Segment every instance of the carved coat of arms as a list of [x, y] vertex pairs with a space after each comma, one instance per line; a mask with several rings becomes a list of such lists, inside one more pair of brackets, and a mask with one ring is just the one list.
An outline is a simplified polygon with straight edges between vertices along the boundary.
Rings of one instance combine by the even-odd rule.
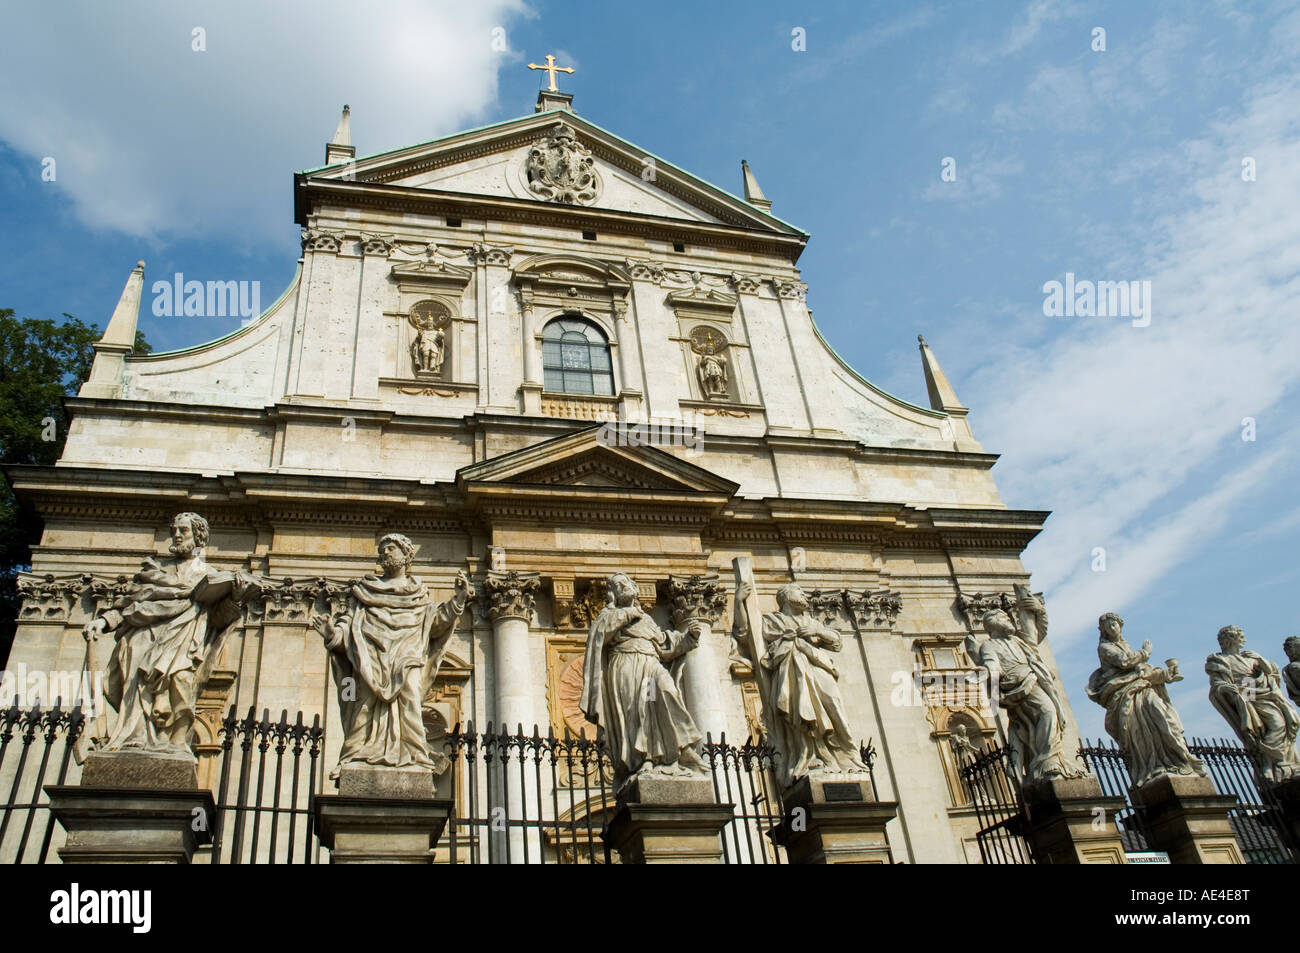
[[599, 190], [599, 180], [591, 150], [578, 141], [570, 127], [559, 122], [551, 131], [551, 135], [541, 140], [530, 149], [524, 170], [529, 191], [541, 198], [565, 204], [589, 205], [595, 201]]

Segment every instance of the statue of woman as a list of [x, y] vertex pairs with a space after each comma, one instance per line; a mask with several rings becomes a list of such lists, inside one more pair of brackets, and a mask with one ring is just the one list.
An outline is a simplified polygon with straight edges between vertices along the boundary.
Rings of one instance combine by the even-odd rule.
[[1116, 613], [1108, 612], [1099, 617], [1099, 639], [1098, 652], [1101, 666], [1092, 673], [1086, 689], [1089, 698], [1106, 708], [1105, 728], [1123, 751], [1133, 785], [1139, 787], [1155, 778], [1168, 775], [1205, 776], [1202, 764], [1189, 750], [1184, 740], [1182, 725], [1167, 693], [1166, 684], [1182, 680], [1176, 659], [1168, 660], [1164, 669], [1147, 664], [1153, 646], [1145, 640], [1140, 650], [1133, 650], [1122, 636], [1123, 621]]
[[615, 770], [615, 793], [631, 776], [648, 771], [672, 775], [690, 775], [707, 770], [694, 748], [703, 738], [682, 700], [675, 676], [686, 654], [698, 646], [698, 624], [692, 622], [686, 633], [661, 630], [637, 600], [636, 586], [628, 575], [618, 572], [607, 579], [607, 604], [591, 625], [585, 654], [581, 708], [588, 721], [602, 726]]

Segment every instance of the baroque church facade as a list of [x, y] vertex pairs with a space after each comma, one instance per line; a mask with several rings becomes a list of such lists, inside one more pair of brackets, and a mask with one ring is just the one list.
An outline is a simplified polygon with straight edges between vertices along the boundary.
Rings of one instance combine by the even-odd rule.
[[[212, 661], [196, 707], [200, 782], [214, 785], [220, 720], [230, 707], [319, 716], [326, 729], [320, 788], [343, 740], [326, 651], [310, 620], [375, 566], [376, 540], [400, 532], [418, 546], [412, 571], [445, 600], [462, 570], [475, 590], [423, 706], [431, 740], [468, 721], [591, 734], [579, 705], [586, 634], [614, 572], [634, 579], [639, 599], [663, 628], [704, 625], [683, 672], [683, 696], [701, 730], [739, 744], [765, 730], [753, 664], [732, 634], [733, 559], [750, 559], [761, 611], [773, 611], [779, 587], [798, 581], [819, 619], [843, 636], [837, 675], [851, 729], [873, 748], [876, 796], [899, 805], [887, 831], [894, 860], [919, 863], [978, 862], [976, 814], [957, 773], [959, 751], [1007, 737], [998, 712], [968, 687], [975, 664], [965, 648], [983, 610], [1030, 580], [1019, 557], [1048, 514], [1006, 508], [990, 473], [997, 456], [983, 449], [927, 343], [919, 347], [929, 406], [915, 406], [878, 389], [838, 357], [814, 324], [797, 264], [810, 236], [777, 217], [746, 163], [739, 198], [606, 131], [573, 111], [570, 95], [543, 90], [534, 114], [358, 160], [345, 114], [321, 168], [296, 174], [293, 189], [303, 253], [290, 287], [255, 321], [216, 341], [175, 352], [132, 354], [139, 305], [148, 288], [142, 264], [131, 273], [80, 394], [67, 402], [72, 424], [58, 465], [11, 469], [15, 491], [44, 517], [9, 666], [76, 672], [88, 663], [83, 625], [104, 610], [145, 558], [165, 555], [172, 514], [197, 511], [211, 524], [207, 563], [269, 580]], [[1065, 748], [1078, 746], [1071, 715]]]

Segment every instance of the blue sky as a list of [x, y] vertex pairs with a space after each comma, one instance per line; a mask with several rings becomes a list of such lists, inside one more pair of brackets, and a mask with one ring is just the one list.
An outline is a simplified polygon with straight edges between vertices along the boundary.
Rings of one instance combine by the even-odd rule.
[[[68, 313], [104, 324], [136, 259], [148, 261], [147, 276], [260, 281], [265, 307], [290, 281], [299, 249], [291, 202], [291, 172], [320, 165], [343, 102], [352, 105], [352, 138], [362, 156], [530, 112], [540, 80], [524, 66], [552, 52], [578, 72], [561, 80], [584, 117], [736, 193], [746, 157], [779, 215], [813, 234], [801, 263], [816, 321], [837, 352], [880, 387], [925, 405], [915, 336], [924, 332], [965, 404], [978, 440], [1002, 457], [994, 471], [1008, 506], [1054, 511], [1023, 559], [1048, 599], [1052, 641], [1084, 733], [1101, 734], [1101, 712], [1081, 691], [1095, 659], [1096, 616], [1119, 610], [1133, 645], [1152, 638], [1157, 659], [1178, 655], [1188, 676], [1173, 692], [1190, 734], [1228, 733], [1207, 702], [1202, 662], [1222, 624], [1243, 625], [1249, 646], [1280, 662], [1300, 585], [1297, 426], [1293, 416], [1300, 362], [1300, 14], [1293, 3], [1066, 3], [563, 3], [253, 3], [72, 3], [73, 16], [41, 4], [7, 9], [0, 66], [0, 305], [34, 318]], [[1068, 273], [1090, 280], [1151, 281], [1151, 324], [1141, 328], [1124, 318], [1045, 317], [1043, 285]], [[154, 318], [145, 302], [141, 325], [159, 350], [203, 342], [235, 324], [211, 318]], [[955, 159], [956, 181], [940, 179], [944, 157]], [[1096, 547], [1106, 549], [1106, 571], [1091, 570]], [[43, 158], [55, 159], [55, 181], [42, 181]], [[1245, 417], [1255, 419], [1255, 440], [1241, 439]]]

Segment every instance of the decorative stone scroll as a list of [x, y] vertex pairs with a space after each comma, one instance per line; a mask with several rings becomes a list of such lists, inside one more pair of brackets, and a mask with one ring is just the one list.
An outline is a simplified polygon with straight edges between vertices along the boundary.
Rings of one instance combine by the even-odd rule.
[[717, 574], [697, 575], [686, 576], [670, 576], [663, 586], [668, 605], [671, 609], [673, 624], [681, 629], [695, 621], [703, 621], [711, 627], [719, 621], [727, 606], [727, 588], [720, 583]]
[[577, 139], [573, 129], [565, 123], [557, 123], [550, 129], [549, 134], [530, 149], [524, 167], [524, 175], [529, 192], [542, 199], [563, 204], [589, 206], [595, 202], [600, 192], [601, 184], [591, 150]]
[[524, 573], [511, 570], [506, 572], [489, 571], [483, 583], [483, 600], [490, 619], [494, 622], [504, 619], [513, 618], [531, 622], [535, 608], [535, 597], [540, 584], [540, 576], [536, 573]]

